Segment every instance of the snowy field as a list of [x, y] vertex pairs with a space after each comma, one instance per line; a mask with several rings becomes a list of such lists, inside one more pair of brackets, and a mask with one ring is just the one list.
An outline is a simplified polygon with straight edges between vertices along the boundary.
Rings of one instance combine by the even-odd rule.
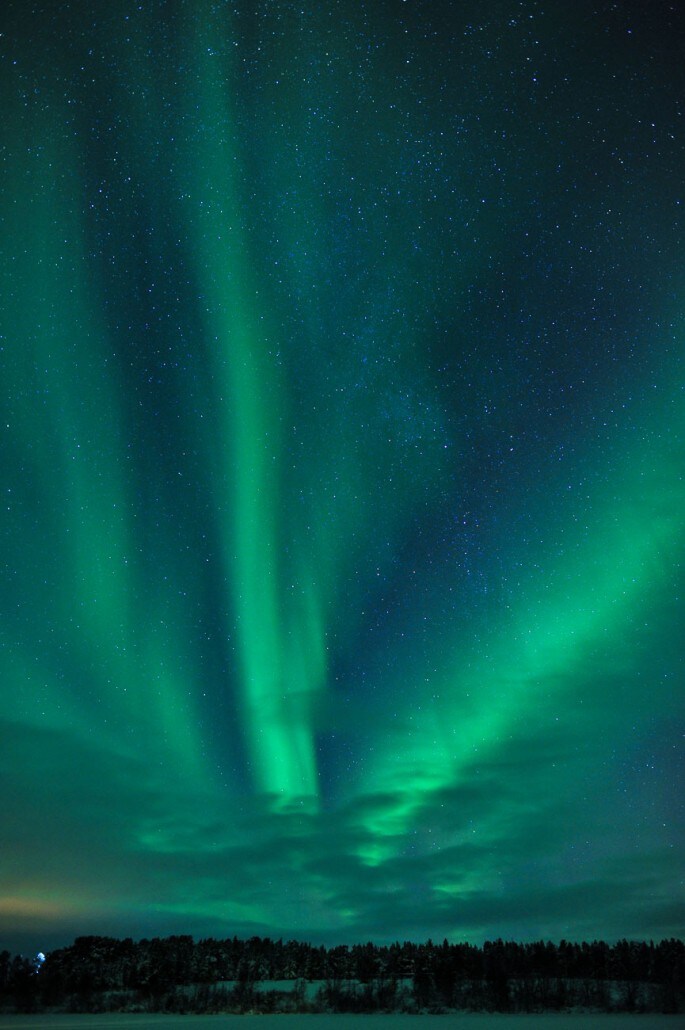
[[499, 1015], [479, 1014], [423, 1015], [322, 1015], [318, 1014], [169, 1016], [161, 1015], [90, 1015], [0, 1016], [0, 1030], [223, 1030], [312, 1030], [397, 1030], [506, 1030], [602, 1030], [683, 1030], [685, 1023], [684, 1015], [543, 1014]]

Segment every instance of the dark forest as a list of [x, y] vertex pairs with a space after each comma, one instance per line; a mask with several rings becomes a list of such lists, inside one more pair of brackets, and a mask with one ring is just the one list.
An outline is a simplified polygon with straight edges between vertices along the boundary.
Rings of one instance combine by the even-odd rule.
[[479, 947], [464, 943], [395, 943], [384, 947], [369, 943], [329, 947], [265, 938], [214, 940], [182, 935], [136, 941], [96, 936], [78, 937], [73, 944], [34, 959], [0, 952], [0, 1010], [6, 1012], [238, 1012], [442, 1012], [453, 1010], [512, 1012], [581, 1010], [678, 1013], [685, 1010], [685, 943], [675, 939], [650, 942], [621, 940], [611, 946], [603, 941], [514, 943], [498, 939]]

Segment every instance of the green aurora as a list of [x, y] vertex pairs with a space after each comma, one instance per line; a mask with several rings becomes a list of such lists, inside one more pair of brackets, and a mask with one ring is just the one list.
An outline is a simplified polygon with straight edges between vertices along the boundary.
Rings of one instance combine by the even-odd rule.
[[683, 186], [685, 74], [676, 41], [685, 28], [672, 4], [449, 3], [130, 2], [9, 4], [2, 15], [2, 530], [0, 746], [4, 807], [0, 861], [0, 944], [39, 950], [84, 933], [296, 936], [311, 940], [682, 936], [683, 555], [685, 551]]

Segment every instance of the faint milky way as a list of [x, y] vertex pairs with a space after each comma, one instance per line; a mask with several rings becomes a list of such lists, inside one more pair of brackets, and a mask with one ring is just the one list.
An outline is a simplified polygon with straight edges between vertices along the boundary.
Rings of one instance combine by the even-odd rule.
[[83, 932], [295, 935], [312, 940], [682, 935], [682, 559], [685, 542], [683, 227], [685, 153], [681, 14], [672, 3], [350, 3], [229, 2], [9, 4], [2, 16], [2, 306], [0, 762], [4, 802], [0, 872], [0, 945], [48, 947]]

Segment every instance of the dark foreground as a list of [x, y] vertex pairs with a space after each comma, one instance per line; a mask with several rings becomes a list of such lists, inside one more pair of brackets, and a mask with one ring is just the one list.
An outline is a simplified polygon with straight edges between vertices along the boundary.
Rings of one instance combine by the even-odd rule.
[[628, 1014], [523, 1014], [515, 1015], [476, 1013], [441, 1015], [337, 1015], [317, 1014], [174, 1016], [160, 1014], [128, 1015], [115, 1014], [93, 1015], [24, 1015], [0, 1016], [0, 1030], [223, 1030], [299, 1030], [344, 1030], [347, 1026], [354, 1030], [469, 1030], [542, 1030], [657, 1030], [682, 1030], [684, 1023], [682, 1015]]
[[[498, 940], [479, 947], [448, 942], [378, 946], [371, 943], [327, 948], [300, 942], [261, 938], [194, 941], [189, 935], [137, 941], [90, 936], [77, 938], [74, 944], [33, 960], [0, 952], [0, 1013], [144, 1016], [155, 1014], [188, 1019], [192, 1016], [237, 1015], [396, 1015], [402, 1017], [456, 1013], [541, 1014], [587, 1013], [676, 1015], [685, 1012], [685, 943], [674, 939], [655, 942], [537, 942], [526, 944]], [[453, 1016], [464, 1024], [467, 1015]]]
[[619, 1017], [626, 1016], [630, 1027], [666, 1026], [665, 1017], [675, 1016], [674, 1025], [685, 1026], [685, 944], [673, 939], [660, 942], [518, 943], [498, 940], [479, 946], [443, 943], [314, 947], [306, 943], [262, 938], [194, 941], [190, 935], [138, 941], [101, 937], [80, 937], [71, 945], [32, 960], [0, 952], [0, 1026], [33, 1027], [144, 1027], [232, 1025], [236, 1018], [258, 1018], [263, 1029], [276, 1017], [280, 1028], [305, 1023], [310, 1030], [337, 1016], [353, 1017], [357, 1029], [372, 1017], [375, 1025], [412, 1027], [412, 1020], [441, 1019], [445, 1026], [501, 1027], [545, 1024], [561, 1030], [604, 1024], [619, 1028]]

